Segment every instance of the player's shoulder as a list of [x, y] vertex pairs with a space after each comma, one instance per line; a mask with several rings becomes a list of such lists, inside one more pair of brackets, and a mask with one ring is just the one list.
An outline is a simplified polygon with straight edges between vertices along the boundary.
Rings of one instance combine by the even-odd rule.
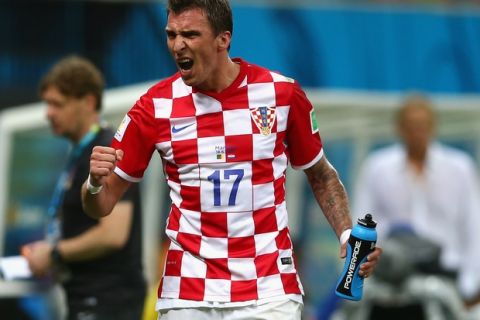
[[240, 62], [245, 64], [248, 69], [247, 80], [248, 84], [261, 83], [279, 83], [292, 84], [292, 85], [296, 83], [295, 79], [289, 77], [285, 75], [278, 71], [274, 71], [263, 66], [258, 65], [247, 62], [241, 59]]
[[178, 72], [167, 78], [162, 79], [150, 87], [144, 95], [146, 97], [151, 98], [149, 99], [160, 98], [171, 98], [172, 96], [172, 89], [174, 85], [174, 83], [179, 82], [180, 76]]
[[154, 115], [155, 104], [155, 100], [162, 101], [162, 99], [171, 100], [173, 95], [174, 90], [174, 84], [182, 82], [179, 74], [177, 72], [171, 76], [163, 79], [150, 86], [138, 99], [130, 111], [130, 113], [144, 113]]
[[276, 102], [280, 105], [297, 105], [296, 101], [300, 101], [299, 105], [304, 105], [304, 102], [306, 95], [299, 85], [297, 81], [277, 71], [273, 71], [265, 67], [245, 62], [247, 70], [246, 77], [244, 84], [253, 89], [252, 92], [262, 91], [266, 93], [274, 94]]

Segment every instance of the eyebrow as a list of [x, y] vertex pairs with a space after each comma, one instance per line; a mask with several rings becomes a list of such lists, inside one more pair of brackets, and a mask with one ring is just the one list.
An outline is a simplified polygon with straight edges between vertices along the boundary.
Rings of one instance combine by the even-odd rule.
[[201, 33], [200, 31], [196, 30], [186, 30], [178, 32], [176, 32], [173, 30], [166, 28], [165, 30], [167, 35], [175, 35], [179, 34], [186, 37], [200, 35]]

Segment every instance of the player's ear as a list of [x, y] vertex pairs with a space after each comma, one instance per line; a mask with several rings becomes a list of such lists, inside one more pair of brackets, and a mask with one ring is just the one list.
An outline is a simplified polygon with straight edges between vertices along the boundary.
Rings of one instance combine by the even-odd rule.
[[230, 48], [231, 38], [231, 33], [228, 31], [222, 31], [217, 37], [217, 43], [219, 51], [228, 50], [229, 46]]

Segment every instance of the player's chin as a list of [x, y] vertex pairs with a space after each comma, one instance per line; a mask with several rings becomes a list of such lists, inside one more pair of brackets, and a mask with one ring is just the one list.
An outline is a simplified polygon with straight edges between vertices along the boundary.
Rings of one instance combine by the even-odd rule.
[[190, 72], [186, 73], [184, 73], [180, 72], [180, 74], [184, 83], [189, 86], [195, 86], [196, 84], [195, 78], [193, 76]]

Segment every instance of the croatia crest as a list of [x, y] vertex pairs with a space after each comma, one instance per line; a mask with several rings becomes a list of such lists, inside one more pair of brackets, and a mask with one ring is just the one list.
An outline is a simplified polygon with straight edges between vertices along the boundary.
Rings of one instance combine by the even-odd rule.
[[271, 107], [264, 106], [251, 109], [251, 115], [254, 122], [260, 131], [262, 135], [266, 136], [270, 134], [272, 128], [275, 121], [276, 114], [275, 113], [275, 108]]

